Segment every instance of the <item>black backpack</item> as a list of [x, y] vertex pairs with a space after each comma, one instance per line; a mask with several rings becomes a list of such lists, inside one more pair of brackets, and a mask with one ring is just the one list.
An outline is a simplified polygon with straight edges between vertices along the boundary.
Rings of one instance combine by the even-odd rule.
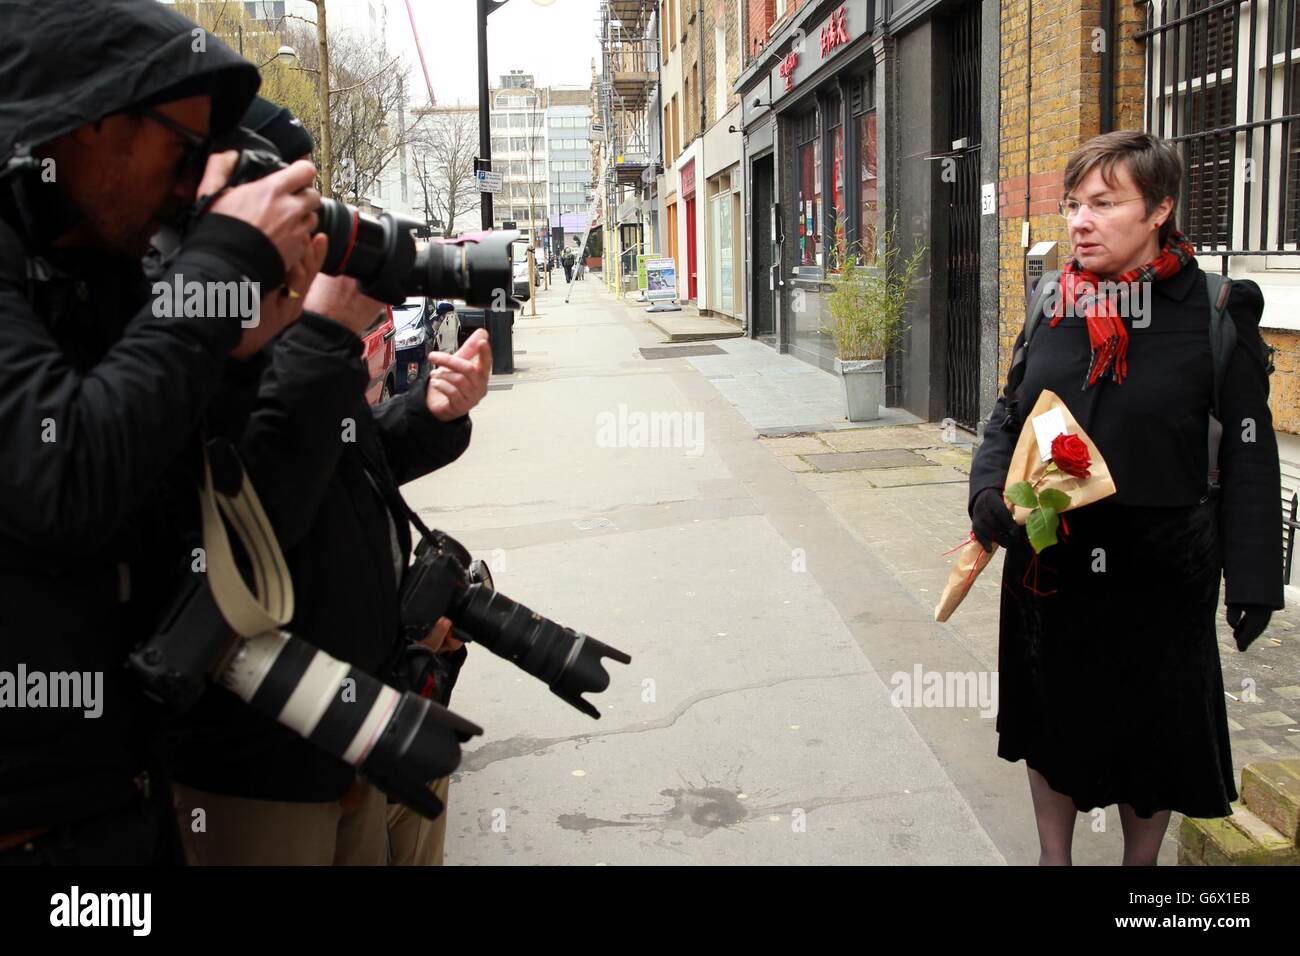
[[[1205, 272], [1210, 304], [1210, 321], [1208, 329], [1213, 367], [1213, 394], [1208, 433], [1208, 464], [1207, 486], [1209, 494], [1217, 494], [1220, 488], [1218, 460], [1223, 430], [1220, 409], [1220, 395], [1226, 370], [1237, 341], [1237, 328], [1226, 308], [1231, 289], [1231, 280], [1226, 276]], [[1045, 273], [1036, 285], [1027, 313], [1022, 342], [1013, 355], [1008, 377], [1008, 400], [1014, 400], [1023, 376], [1028, 347], [1034, 330], [1045, 313], [1044, 301], [1051, 287], [1059, 287], [1060, 270]], [[1271, 375], [1274, 370], [1274, 348], [1260, 338], [1260, 344], [1266, 359], [1266, 371]]]

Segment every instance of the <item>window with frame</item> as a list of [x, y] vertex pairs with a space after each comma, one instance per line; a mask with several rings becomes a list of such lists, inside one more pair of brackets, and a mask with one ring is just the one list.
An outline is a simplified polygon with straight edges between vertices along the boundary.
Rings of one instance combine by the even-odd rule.
[[827, 100], [824, 106], [830, 142], [830, 173], [831, 199], [828, 210], [827, 231], [834, 246], [829, 268], [838, 271], [845, 255], [847, 245], [849, 224], [846, 219], [844, 136], [845, 128], [842, 120], [841, 97], [836, 95]]
[[1299, 269], [1300, 234], [1300, 123], [1286, 118], [1300, 113], [1300, 26], [1296, 0], [1226, 3], [1215, 0], [1155, 0], [1148, 4], [1146, 29], [1136, 35], [1146, 46], [1144, 118], [1147, 130], [1176, 144], [1182, 153], [1185, 172], [1176, 220], [1201, 255], [1266, 255], [1264, 267]]
[[858, 215], [856, 235], [857, 250], [866, 264], [876, 263], [877, 253], [878, 212], [879, 208], [877, 166], [877, 114], [875, 109], [873, 77], [869, 73], [852, 87], [850, 105], [856, 130], [858, 155], [858, 176], [857, 189]]
[[821, 231], [822, 227], [821, 144], [818, 126], [818, 112], [814, 109], [798, 120], [795, 133], [797, 181], [795, 227], [791, 232], [797, 237], [797, 264], [803, 266], [819, 266], [823, 264]]

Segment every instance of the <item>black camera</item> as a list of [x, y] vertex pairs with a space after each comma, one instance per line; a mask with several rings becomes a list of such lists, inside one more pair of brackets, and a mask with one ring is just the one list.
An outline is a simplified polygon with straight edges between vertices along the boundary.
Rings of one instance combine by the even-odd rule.
[[416, 642], [427, 636], [440, 616], [452, 620], [457, 638], [479, 644], [545, 682], [555, 694], [575, 708], [599, 720], [600, 712], [580, 695], [605, 690], [611, 680], [602, 663], [603, 656], [627, 665], [631, 656], [589, 636], [559, 625], [495, 590], [490, 573], [483, 561], [474, 561], [463, 545], [444, 533], [419, 526], [423, 535], [404, 580], [401, 595], [402, 629], [408, 641]]
[[[460, 745], [483, 730], [426, 696], [398, 689], [282, 630], [269, 630], [251, 637], [237, 636], [217, 605], [206, 573], [188, 573], [154, 635], [128, 655], [129, 664], [146, 694], [177, 714], [190, 708], [214, 681], [259, 711], [357, 769], [389, 797], [432, 819], [442, 813], [443, 805], [428, 789], [436, 780], [453, 772], [460, 762]], [[217, 483], [233, 495], [243, 477], [232, 447], [218, 439], [207, 446], [216, 466]]]
[[[383, 212], [377, 219], [337, 200], [322, 198], [316, 233], [328, 236], [328, 251], [322, 269], [325, 274], [356, 277], [365, 295], [396, 306], [409, 297], [460, 298], [470, 305], [502, 310], [518, 308], [519, 302], [513, 298], [512, 242], [520, 238], [519, 230], [483, 231], [448, 240], [434, 239], [417, 251], [413, 231], [423, 225], [414, 220]], [[251, 182], [287, 167], [273, 142], [241, 126], [215, 144], [212, 151], [237, 150], [240, 155], [227, 186], [231, 187]]]

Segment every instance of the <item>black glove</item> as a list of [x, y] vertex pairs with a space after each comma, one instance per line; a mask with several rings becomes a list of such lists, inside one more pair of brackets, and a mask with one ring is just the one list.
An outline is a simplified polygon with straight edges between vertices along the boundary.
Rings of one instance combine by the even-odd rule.
[[1272, 609], [1263, 606], [1255, 605], [1232, 604], [1227, 606], [1226, 618], [1233, 631], [1239, 651], [1244, 652], [1248, 647], [1265, 629], [1271, 617]]
[[991, 542], [995, 542], [1005, 548], [1010, 547], [1020, 529], [1002, 498], [1002, 489], [992, 487], [983, 490], [976, 497], [972, 505], [972, 530], [978, 543], [988, 552], [993, 551]]

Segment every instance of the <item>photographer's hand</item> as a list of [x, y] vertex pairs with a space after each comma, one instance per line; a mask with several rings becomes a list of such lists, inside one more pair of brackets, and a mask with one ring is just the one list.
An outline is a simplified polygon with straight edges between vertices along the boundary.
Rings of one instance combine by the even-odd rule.
[[[310, 162], [300, 160], [283, 169], [263, 178], [231, 188], [213, 203], [211, 211], [244, 221], [264, 234], [278, 250], [287, 269], [304, 258], [318, 219], [316, 211], [320, 206], [321, 197], [313, 187], [316, 170]], [[236, 165], [238, 154], [232, 150], [210, 156], [198, 190], [200, 198], [217, 192], [226, 184]]]
[[486, 331], [477, 328], [455, 355], [434, 351], [429, 353], [428, 358], [431, 364], [437, 366], [429, 375], [426, 402], [429, 411], [438, 421], [449, 422], [468, 414], [485, 396], [491, 373], [492, 361], [490, 342]]
[[359, 336], [375, 322], [376, 318], [385, 308], [385, 304], [362, 294], [357, 280], [344, 276], [319, 275], [307, 291], [305, 308], [313, 312], [339, 323]]
[[287, 271], [283, 287], [261, 297], [258, 324], [245, 330], [238, 345], [230, 354], [237, 359], [245, 359], [255, 354], [272, 339], [301, 316], [304, 307], [306, 291], [312, 286], [328, 252], [328, 238], [323, 235], [314, 236], [308, 247], [305, 257]]
[[463, 642], [452, 636], [453, 623], [449, 618], [440, 617], [431, 630], [428, 636], [419, 643], [430, 648], [434, 653], [449, 653], [458, 650], [464, 646]]

